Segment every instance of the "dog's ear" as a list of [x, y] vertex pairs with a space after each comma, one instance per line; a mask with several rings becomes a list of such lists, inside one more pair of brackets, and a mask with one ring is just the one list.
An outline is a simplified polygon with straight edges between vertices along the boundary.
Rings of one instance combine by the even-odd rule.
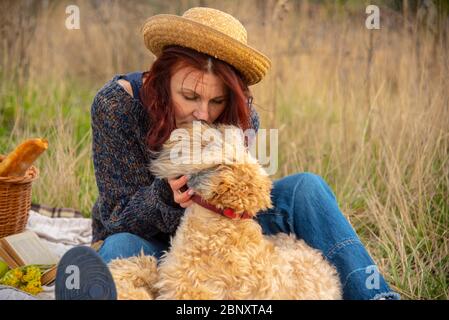
[[183, 174], [183, 172], [179, 170], [179, 166], [174, 165], [170, 157], [170, 149], [165, 147], [158, 152], [154, 154], [154, 158], [151, 162], [148, 167], [149, 171], [158, 179], [172, 179], [177, 177]]
[[256, 163], [241, 163], [243, 164], [221, 165], [208, 175], [207, 192], [201, 195], [207, 202], [221, 209], [230, 208], [239, 214], [245, 212], [251, 216], [255, 216], [260, 211], [272, 208], [271, 197], [272, 181], [260, 165]]

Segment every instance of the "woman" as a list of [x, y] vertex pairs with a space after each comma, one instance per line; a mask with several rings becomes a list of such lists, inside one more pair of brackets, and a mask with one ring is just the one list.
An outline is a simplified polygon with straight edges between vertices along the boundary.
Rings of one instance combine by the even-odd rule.
[[[248, 86], [257, 83], [263, 78], [270, 66], [269, 58], [246, 44], [246, 30], [234, 17], [217, 10], [206, 8], [191, 8], [183, 16], [159, 15], [147, 19], [142, 30], [146, 46], [158, 57], [148, 72], [117, 75], [98, 92], [92, 105], [93, 157], [99, 194], [93, 209], [93, 242], [104, 240], [97, 254], [86, 248], [77, 248], [69, 252], [62, 258], [60, 266], [78, 265], [81, 271], [81, 281], [89, 282], [100, 275], [88, 270], [96, 268], [112, 287], [113, 283], [105, 265], [113, 259], [138, 255], [142, 249], [145, 254], [160, 257], [163, 251], [169, 249], [169, 237], [174, 234], [185, 209], [191, 204], [192, 190], [182, 190], [187, 181], [185, 176], [169, 181], [156, 180], [147, 170], [153, 154], [179, 125], [196, 120], [203, 120], [209, 123], [226, 123], [257, 130], [259, 126], [258, 116], [251, 103], [252, 99]], [[272, 193], [274, 209], [260, 213], [256, 218], [266, 235], [279, 232], [294, 233], [312, 246], [322, 251], [326, 258], [337, 267], [342, 282], [345, 299], [397, 299], [399, 294], [392, 292], [354, 231], [339, 209], [334, 194], [322, 178], [312, 173], [297, 173], [275, 181]], [[67, 280], [62, 268], [58, 268], [57, 297], [114, 298], [114, 293], [105, 294], [103, 288], [82, 289], [69, 293], [64, 285]]]

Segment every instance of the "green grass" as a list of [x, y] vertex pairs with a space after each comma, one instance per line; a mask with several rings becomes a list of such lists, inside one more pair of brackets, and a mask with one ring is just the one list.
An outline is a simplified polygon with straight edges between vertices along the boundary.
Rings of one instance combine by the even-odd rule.
[[71, 207], [81, 210], [84, 216], [90, 216], [92, 206], [98, 194], [94, 175], [91, 153], [90, 107], [96, 91], [91, 88], [87, 89], [72, 81], [68, 81], [64, 83], [47, 83], [43, 86], [31, 84], [22, 88], [13, 87], [3, 88], [0, 100], [0, 153], [5, 154], [26, 138], [41, 137], [49, 140], [49, 149], [38, 160], [36, 164], [40, 170], [40, 178], [34, 183], [32, 201], [60, 207]]

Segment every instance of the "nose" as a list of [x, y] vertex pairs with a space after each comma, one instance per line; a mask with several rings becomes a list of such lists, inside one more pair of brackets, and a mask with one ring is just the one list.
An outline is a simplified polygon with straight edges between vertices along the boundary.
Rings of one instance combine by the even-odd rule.
[[210, 122], [210, 118], [208, 110], [208, 106], [207, 103], [200, 103], [197, 108], [194, 112], [193, 115], [195, 118], [195, 119], [200, 121], [201, 120], [205, 121], [208, 123]]

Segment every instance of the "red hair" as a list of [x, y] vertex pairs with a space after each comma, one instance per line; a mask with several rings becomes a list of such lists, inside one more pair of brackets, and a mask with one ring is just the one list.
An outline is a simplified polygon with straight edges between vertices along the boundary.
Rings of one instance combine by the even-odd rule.
[[174, 107], [170, 91], [170, 83], [171, 77], [176, 71], [182, 67], [190, 66], [197, 70], [207, 72], [208, 68], [208, 59], [212, 59], [212, 72], [222, 80], [228, 92], [227, 104], [224, 110], [214, 123], [228, 124], [238, 126], [244, 131], [250, 127], [250, 111], [248, 105], [248, 100], [250, 97], [250, 92], [240, 73], [232, 66], [222, 61], [191, 49], [178, 46], [170, 46], [165, 48], [162, 54], [153, 63], [150, 70], [144, 73], [147, 77], [143, 84], [140, 94], [141, 100], [150, 120], [150, 127], [146, 137], [149, 148], [153, 151], [158, 151], [164, 142], [169, 138], [171, 133], [176, 127]]

